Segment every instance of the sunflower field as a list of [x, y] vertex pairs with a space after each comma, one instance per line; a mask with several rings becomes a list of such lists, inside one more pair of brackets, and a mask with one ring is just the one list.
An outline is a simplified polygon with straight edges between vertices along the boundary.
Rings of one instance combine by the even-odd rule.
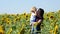
[[[22, 14], [0, 14], [0, 34], [30, 34], [31, 30], [30, 21], [30, 13], [24, 13]], [[44, 18], [43, 22], [40, 27], [41, 27], [41, 34], [60, 34], [60, 9], [59, 11], [53, 12], [44, 13]]]

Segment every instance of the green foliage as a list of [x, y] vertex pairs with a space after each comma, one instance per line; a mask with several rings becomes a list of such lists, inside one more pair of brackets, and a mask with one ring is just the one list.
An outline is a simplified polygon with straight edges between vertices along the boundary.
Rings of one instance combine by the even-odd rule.
[[[30, 24], [30, 14], [29, 14], [23, 13], [25, 14], [6, 14], [0, 15], [0, 26], [3, 26], [0, 28], [3, 28], [2, 31], [5, 31], [2, 33], [9, 34], [30, 34], [31, 27]], [[60, 34], [60, 11], [56, 11], [58, 12], [52, 12], [44, 13], [44, 19], [42, 25], [40, 26], [41, 28], [41, 34]], [[1, 29], [0, 31], [1, 32]]]

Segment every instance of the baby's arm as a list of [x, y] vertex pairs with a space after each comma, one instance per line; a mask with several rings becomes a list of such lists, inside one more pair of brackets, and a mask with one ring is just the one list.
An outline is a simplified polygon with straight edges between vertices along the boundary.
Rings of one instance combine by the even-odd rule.
[[35, 15], [36, 17], [36, 13], [35, 11]]

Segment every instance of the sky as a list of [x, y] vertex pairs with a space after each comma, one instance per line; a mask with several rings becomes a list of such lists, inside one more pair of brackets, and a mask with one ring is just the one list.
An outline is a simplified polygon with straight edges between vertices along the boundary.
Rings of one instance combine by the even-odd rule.
[[34, 6], [36, 6], [38, 8], [43, 8], [45, 12], [54, 11], [56, 11], [60, 9], [60, 0], [0, 0], [0, 14], [8, 13], [9, 14], [15, 14], [19, 13], [20, 14], [25, 12], [29, 13], [30, 12], [30, 8]]

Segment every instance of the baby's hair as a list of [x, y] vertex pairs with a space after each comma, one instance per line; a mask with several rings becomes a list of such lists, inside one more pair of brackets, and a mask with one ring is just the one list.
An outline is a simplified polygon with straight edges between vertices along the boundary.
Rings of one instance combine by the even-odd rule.
[[35, 12], [37, 9], [35, 6], [31, 8], [31, 12]]

